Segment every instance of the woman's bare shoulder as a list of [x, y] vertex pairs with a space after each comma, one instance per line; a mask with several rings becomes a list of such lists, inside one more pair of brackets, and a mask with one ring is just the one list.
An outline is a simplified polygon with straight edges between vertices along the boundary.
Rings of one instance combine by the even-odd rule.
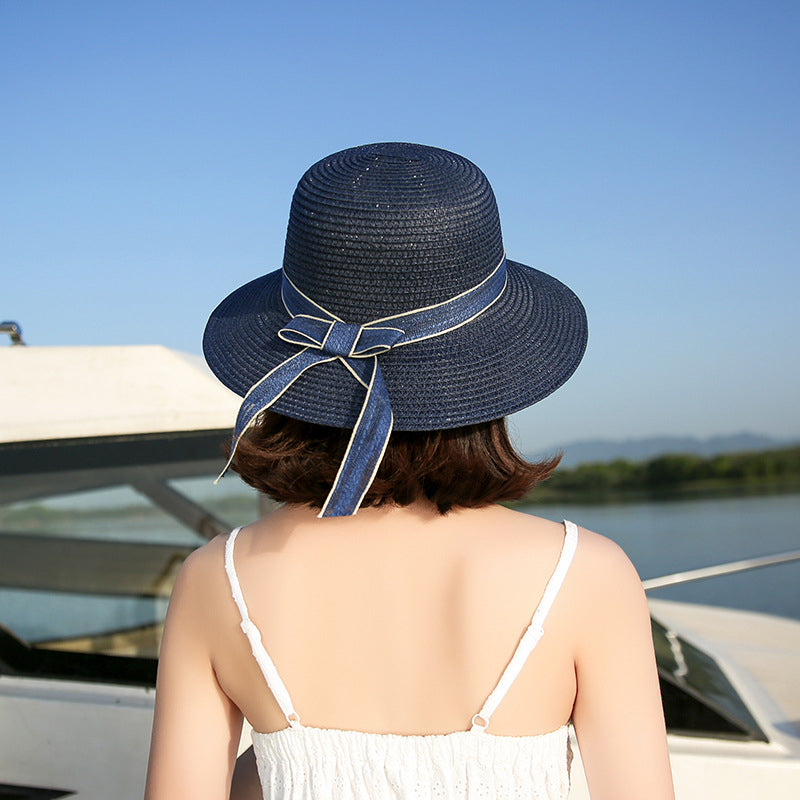
[[604, 647], [611, 641], [620, 642], [631, 641], [632, 631], [649, 631], [649, 610], [641, 580], [634, 566], [622, 548], [611, 539], [589, 530], [579, 528], [578, 545], [565, 586], [565, 601], [571, 608], [580, 644], [579, 650], [585, 655]]
[[488, 507], [466, 512], [466, 518], [470, 524], [483, 530], [497, 544], [507, 543], [511, 547], [518, 546], [524, 543], [532, 543], [550, 540], [564, 540], [564, 524], [540, 517], [511, 508], [499, 505], [493, 505]]
[[572, 566], [576, 577], [588, 587], [607, 587], [612, 584], [617, 584], [620, 588], [631, 585], [637, 592], [641, 590], [641, 581], [635, 568], [624, 550], [610, 538], [586, 529], [579, 527], [578, 544]]
[[[577, 547], [563, 586], [564, 600], [575, 612], [576, 619], [590, 621], [622, 611], [627, 614], [632, 606], [640, 609], [645, 603], [644, 594], [638, 573], [623, 549], [610, 538], [578, 525], [578, 538]], [[506, 544], [502, 549], [532, 563], [542, 558], [549, 564], [554, 564], [563, 545], [565, 534], [565, 524], [508, 509], [500, 509], [496, 517], [507, 534], [501, 538]]]
[[227, 582], [224, 566], [224, 550], [229, 534], [215, 536], [216, 537], [190, 553], [184, 561], [178, 573], [173, 587], [170, 604], [173, 605], [184, 600], [204, 606], [203, 598], [215, 597], [226, 588]]
[[[503, 535], [497, 537], [496, 542], [506, 541], [511, 548], [526, 542], [534, 547], [538, 544], [546, 543], [550, 545], [554, 543], [560, 548], [563, 543], [566, 531], [564, 521], [554, 521], [502, 506], [495, 506], [492, 510], [495, 522], [495, 530], [502, 531]], [[610, 538], [582, 527], [578, 523], [578, 544], [572, 567], [576, 572], [589, 572], [596, 571], [620, 576], [629, 575], [634, 569], [623, 549]]]
[[230, 534], [222, 534], [215, 537], [189, 554], [182, 565], [181, 573], [187, 575], [191, 579], [200, 578], [211, 570], [224, 567], [224, 550]]

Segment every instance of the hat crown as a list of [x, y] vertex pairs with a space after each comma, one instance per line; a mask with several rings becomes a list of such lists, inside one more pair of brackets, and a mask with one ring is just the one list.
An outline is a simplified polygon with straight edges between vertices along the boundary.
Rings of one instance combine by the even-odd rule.
[[438, 303], [465, 292], [483, 281], [504, 257], [498, 209], [489, 182], [479, 168], [462, 156], [437, 148], [409, 143], [379, 143], [342, 150], [316, 163], [301, 178], [293, 196], [287, 232], [283, 266], [285, 274], [305, 295], [346, 321], [365, 322]]

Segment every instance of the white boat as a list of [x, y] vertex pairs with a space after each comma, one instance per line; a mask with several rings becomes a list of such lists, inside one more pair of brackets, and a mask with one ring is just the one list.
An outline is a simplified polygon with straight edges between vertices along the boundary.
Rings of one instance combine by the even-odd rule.
[[[89, 800], [142, 798], [153, 706], [157, 650], [166, 603], [177, 568], [193, 548], [229, 527], [172, 482], [219, 472], [221, 447], [240, 402], [209, 373], [200, 359], [158, 347], [0, 347], [0, 700], [0, 799], [73, 797]], [[154, 540], [145, 533], [153, 517], [171, 532]], [[121, 508], [136, 517], [127, 532], [120, 530]]]
[[[216, 382], [199, 359], [158, 347], [44, 348], [0, 347], [0, 670], [0, 799], [76, 797], [82, 800], [130, 799], [142, 797], [153, 706], [156, 659], [164, 611], [175, 573], [186, 554], [207, 539], [239, 523], [224, 506], [231, 493], [223, 489], [214, 509], [197, 491], [196, 478], [214, 476], [222, 463], [220, 444], [227, 437], [239, 400]], [[800, 798], [800, 689], [800, 622], [762, 615], [653, 600], [651, 609], [677, 798]], [[571, 798], [589, 797], [576, 751]], [[258, 500], [253, 494], [251, 518], [258, 513]]]

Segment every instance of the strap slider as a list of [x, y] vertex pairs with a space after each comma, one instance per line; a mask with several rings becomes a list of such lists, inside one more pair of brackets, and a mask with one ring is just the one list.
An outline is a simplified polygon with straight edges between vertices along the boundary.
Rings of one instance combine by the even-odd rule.
[[477, 713], [472, 718], [472, 724], [471, 731], [476, 732], [481, 732], [485, 731], [489, 724], [489, 720]]

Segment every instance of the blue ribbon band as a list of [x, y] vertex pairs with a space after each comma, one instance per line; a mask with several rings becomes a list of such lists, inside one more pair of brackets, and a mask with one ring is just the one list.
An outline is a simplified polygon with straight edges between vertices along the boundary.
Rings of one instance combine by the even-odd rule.
[[365, 398], [337, 476], [319, 516], [346, 516], [355, 514], [374, 479], [386, 448], [393, 425], [390, 398], [380, 369], [379, 356], [391, 349], [438, 336], [465, 325], [487, 310], [502, 294], [506, 285], [506, 257], [482, 283], [455, 297], [434, 305], [359, 325], [345, 322], [303, 294], [284, 274], [282, 286], [282, 300], [291, 319], [277, 334], [281, 339], [302, 349], [269, 372], [248, 391], [238, 412], [230, 457], [220, 476], [226, 472], [232, 461], [240, 438], [261, 412], [270, 407], [307, 370], [321, 363], [340, 360], [366, 390]]

